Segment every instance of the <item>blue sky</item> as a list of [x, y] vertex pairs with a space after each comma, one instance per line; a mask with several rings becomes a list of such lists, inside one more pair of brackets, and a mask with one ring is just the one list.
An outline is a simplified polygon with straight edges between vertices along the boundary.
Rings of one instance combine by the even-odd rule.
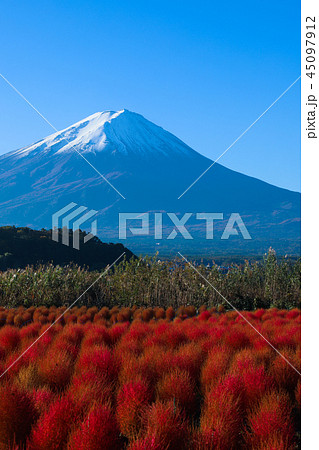
[[[231, 0], [227, 2], [203, 1], [93, 1], [38, 1], [24, 2], [5, 0], [1, 3], [0, 26], [0, 72], [14, 85], [60, 130], [97, 111], [126, 108], [139, 113], [173, 133], [196, 150], [212, 159], [216, 158], [295, 80], [300, 74], [300, 3], [294, 0], [244, 1]], [[219, 162], [235, 170], [292, 190], [300, 190], [300, 80]], [[52, 129], [0, 78], [0, 154], [32, 143], [52, 133]]]

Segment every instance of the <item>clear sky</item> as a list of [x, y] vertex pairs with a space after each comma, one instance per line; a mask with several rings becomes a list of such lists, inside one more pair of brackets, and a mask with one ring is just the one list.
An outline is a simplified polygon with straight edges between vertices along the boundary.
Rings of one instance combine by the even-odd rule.
[[[0, 72], [36, 106], [57, 129], [61, 129], [97, 111], [127, 109], [137, 112], [173, 133], [193, 148], [211, 159], [215, 159], [294, 81], [300, 74], [300, 2], [295, 0], [213, 1], [162, 0], [108, 1], [32, 1], [2, 0], [0, 12]], [[219, 162], [235, 170], [292, 190], [300, 190], [300, 80]], [[0, 154], [28, 145], [52, 133], [52, 129], [0, 78]]]

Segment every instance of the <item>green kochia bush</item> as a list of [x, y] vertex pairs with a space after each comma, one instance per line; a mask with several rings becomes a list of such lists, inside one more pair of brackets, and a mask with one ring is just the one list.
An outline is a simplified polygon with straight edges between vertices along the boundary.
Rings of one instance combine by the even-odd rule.
[[[191, 267], [180, 260], [168, 261], [160, 261], [155, 257], [145, 257], [128, 261], [124, 260], [101, 277], [78, 301], [78, 305], [99, 306], [127, 305], [173, 307], [191, 304], [197, 306], [205, 304], [212, 307], [223, 303], [227, 308], [227, 302]], [[215, 264], [209, 267], [197, 264], [196, 269], [234, 306], [239, 309], [248, 309], [276, 307], [281, 308], [300, 308], [300, 289], [301, 269], [300, 260], [292, 261], [286, 258], [279, 260], [271, 249], [261, 262], [233, 265], [226, 271]], [[8, 307], [39, 305], [70, 305], [98, 278], [101, 272], [88, 271], [75, 265], [63, 267], [51, 265], [40, 266], [0, 272], [0, 305]]]

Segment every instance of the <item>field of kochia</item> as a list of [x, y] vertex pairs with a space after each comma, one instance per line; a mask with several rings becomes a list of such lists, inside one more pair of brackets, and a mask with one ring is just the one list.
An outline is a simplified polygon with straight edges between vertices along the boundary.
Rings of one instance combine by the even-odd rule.
[[[253, 312], [243, 311], [244, 317], [257, 329], [255, 330], [235, 311], [224, 311], [223, 307], [206, 309], [189, 306], [176, 309], [125, 307], [101, 308], [74, 307], [66, 312], [66, 307], [0, 308], [0, 372], [5, 374], [0, 378], [0, 449], [69, 449], [70, 450], [117, 449], [140, 450], [189, 449], [199, 450], [260, 449], [284, 450], [299, 448], [300, 438], [300, 310], [260, 309]], [[255, 331], [257, 330], [291, 363], [292, 367]], [[53, 322], [64, 312], [63, 317], [52, 326]]]

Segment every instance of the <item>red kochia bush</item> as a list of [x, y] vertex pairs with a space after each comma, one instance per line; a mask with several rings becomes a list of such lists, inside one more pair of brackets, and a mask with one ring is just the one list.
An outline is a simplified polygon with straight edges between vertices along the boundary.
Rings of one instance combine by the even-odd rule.
[[218, 380], [222, 377], [229, 365], [230, 357], [226, 347], [222, 346], [218, 346], [211, 351], [208, 356], [206, 361], [202, 367], [201, 372], [201, 383], [203, 392], [210, 390], [211, 386], [217, 383]]
[[140, 357], [133, 354], [128, 354], [124, 351], [119, 358], [120, 362], [120, 369], [118, 377], [118, 381], [121, 386], [136, 379], [142, 379], [149, 383], [153, 382], [155, 378], [154, 371], [152, 364], [148, 355]]
[[32, 394], [33, 398], [33, 402], [36, 410], [39, 415], [40, 415], [46, 411], [53, 400], [54, 400], [55, 396], [54, 392], [47, 388], [42, 388], [38, 389], [35, 389]]
[[73, 371], [74, 360], [72, 358], [66, 351], [60, 353], [58, 349], [51, 352], [49, 351], [42, 360], [39, 361], [38, 367], [38, 371], [41, 378], [43, 382], [48, 384], [52, 389], [62, 389], [66, 387], [72, 375]]
[[96, 325], [91, 325], [87, 330], [84, 337], [82, 344], [82, 350], [84, 347], [88, 348], [92, 348], [92, 346], [105, 345], [110, 345], [111, 343], [111, 339], [109, 335], [108, 331], [106, 327], [97, 325], [95, 324]]
[[166, 311], [162, 308], [158, 308], [156, 309], [155, 310], [155, 318], [158, 319], [164, 319], [166, 315], [165, 312]]
[[17, 348], [20, 342], [20, 335], [18, 329], [9, 325], [7, 325], [0, 329], [0, 345], [8, 352], [10, 352]]
[[110, 406], [106, 405], [94, 405], [80, 427], [71, 434], [68, 447], [69, 450], [114, 450], [122, 448], [119, 429], [116, 420], [112, 413]]
[[204, 321], [208, 320], [211, 316], [212, 315], [208, 312], [210, 311], [205, 310], [203, 311], [202, 311], [198, 317], [198, 320]]
[[124, 322], [126, 323], [117, 324], [111, 327], [109, 331], [109, 335], [112, 343], [113, 345], [117, 343], [120, 339], [126, 332], [128, 330], [129, 324], [128, 322]]
[[130, 444], [127, 448], [127, 450], [162, 450], [163, 448], [160, 443], [158, 443], [155, 436], [150, 436], [152, 437], [143, 438], [136, 440]]
[[96, 373], [104, 380], [111, 382], [115, 381], [117, 373], [117, 366], [113, 356], [111, 352], [107, 347], [101, 346], [97, 346], [92, 348], [87, 348], [80, 354], [76, 369], [77, 373], [81, 372], [92, 371]]
[[72, 379], [69, 388], [69, 394], [71, 399], [83, 410], [88, 410], [94, 402], [101, 403], [106, 403], [111, 404], [113, 401], [113, 386], [104, 379], [101, 378], [93, 369], [90, 371], [81, 372]]
[[158, 382], [157, 387], [157, 396], [159, 400], [172, 400], [183, 409], [190, 414], [195, 413], [196, 407], [196, 399], [195, 384], [187, 371], [178, 369], [174, 369], [174, 370], [164, 375], [162, 379]]
[[242, 377], [245, 388], [245, 402], [247, 407], [250, 407], [256, 403], [259, 399], [263, 397], [268, 390], [273, 386], [273, 380], [270, 376], [266, 374], [264, 367], [260, 366], [260, 367], [249, 370], [243, 372]]
[[297, 371], [301, 371], [300, 364], [300, 357], [298, 358], [295, 352], [291, 350], [287, 350], [281, 352], [284, 357], [292, 364], [292, 366], [287, 363], [282, 357], [281, 355], [277, 355], [273, 362], [271, 367], [270, 372], [274, 379], [278, 388], [280, 389], [283, 388], [287, 390], [293, 395], [295, 388], [300, 377], [299, 373]]
[[0, 360], [4, 360], [5, 358], [5, 353], [6, 353], [4, 348], [1, 346], [0, 347]]
[[28, 448], [32, 450], [59, 450], [65, 448], [67, 443], [69, 434], [72, 426], [80, 419], [80, 412], [74, 403], [66, 396], [58, 399], [51, 404], [49, 408], [40, 418], [33, 429], [31, 434]]
[[260, 448], [260, 444], [264, 446], [263, 448], [271, 448], [265, 444], [275, 441], [281, 441], [287, 444], [287, 449], [293, 443], [294, 431], [293, 425], [291, 417], [292, 409], [291, 403], [288, 394], [281, 392], [272, 391], [261, 399], [260, 403], [253, 409], [249, 415], [248, 420], [249, 431], [246, 434], [246, 442], [253, 448]]
[[64, 327], [62, 334], [62, 336], [66, 338], [69, 342], [77, 346], [79, 346], [85, 334], [85, 330], [83, 326], [70, 324], [70, 325]]
[[68, 337], [61, 335], [63, 336], [58, 336], [55, 341], [53, 347], [51, 351], [60, 353], [59, 352], [68, 354], [73, 361], [77, 358], [79, 350], [79, 346], [71, 342], [68, 338]]
[[22, 339], [34, 338], [34, 341], [37, 336], [38, 336], [41, 325], [37, 323], [32, 323], [27, 326], [23, 327], [20, 332], [21, 339], [24, 340]]
[[154, 314], [152, 309], [150, 308], [146, 309], [144, 309], [142, 313], [142, 318], [144, 322], [149, 322], [152, 318]]
[[254, 352], [250, 349], [242, 349], [244, 350], [240, 350], [234, 355], [231, 366], [231, 372], [235, 374], [241, 374], [247, 371], [250, 371], [255, 369], [257, 365], [256, 357]]
[[18, 314], [16, 315], [15, 316], [13, 322], [16, 327], [21, 327], [24, 323], [24, 319], [22, 315]]
[[135, 342], [141, 343], [144, 339], [146, 337], [154, 331], [154, 328], [150, 328], [152, 327], [147, 323], [141, 322], [133, 322], [130, 328], [125, 336], [125, 339], [121, 340], [120, 344], [122, 344], [122, 347], [125, 348], [125, 346], [128, 342], [130, 343]]
[[278, 434], [273, 434], [275, 435], [268, 437], [265, 441], [260, 443], [258, 447], [258, 450], [292, 450], [293, 446], [292, 448], [290, 444], [288, 439]]
[[205, 402], [200, 421], [200, 430], [199, 443], [198, 448], [216, 448], [222, 450], [226, 450], [238, 447], [240, 442], [240, 435], [243, 412], [243, 408], [244, 388], [239, 376], [227, 376], [225, 379], [214, 387], [205, 398]]
[[291, 309], [293, 310], [288, 311], [286, 315], [286, 318], [289, 319], [294, 319], [300, 316], [300, 310], [296, 309]]
[[295, 396], [296, 400], [299, 410], [301, 409], [301, 383], [299, 379], [295, 392]]
[[52, 340], [52, 336], [48, 333], [44, 335], [35, 343], [36, 338], [30, 337], [26, 337], [21, 343], [21, 345], [18, 351], [19, 357], [25, 350], [26, 352], [22, 357], [20, 361], [26, 364], [30, 364], [34, 363], [38, 364], [39, 359], [44, 357], [50, 346]]
[[173, 308], [172, 307], [168, 307], [170, 308], [167, 308], [166, 313], [166, 317], [168, 320], [172, 320], [175, 316], [175, 312]]
[[177, 352], [173, 354], [172, 363], [174, 367], [177, 367], [183, 370], [187, 370], [193, 379], [196, 380], [200, 377], [200, 369], [203, 362], [204, 356], [201, 348], [198, 344], [194, 342], [189, 343], [179, 347]]
[[120, 429], [122, 434], [130, 439], [133, 439], [137, 437], [141, 429], [142, 417], [148, 404], [151, 400], [151, 393], [148, 384], [139, 380], [125, 384], [118, 393], [116, 414]]
[[157, 445], [162, 449], [178, 450], [182, 448], [180, 444], [184, 442], [188, 432], [184, 414], [174, 402], [175, 401], [161, 402], [157, 401], [150, 406], [146, 416], [147, 423], [146, 428], [146, 438], [152, 441], [153, 445]]
[[237, 349], [243, 348], [249, 345], [249, 343], [250, 343], [248, 334], [238, 329], [239, 328], [235, 329], [231, 327], [229, 327], [229, 331], [225, 334], [225, 338], [226, 344], [230, 347]]
[[31, 430], [31, 426], [37, 417], [36, 411], [32, 403], [30, 396], [13, 385], [3, 384], [0, 388], [0, 447], [4, 449], [17, 444], [22, 447]]

